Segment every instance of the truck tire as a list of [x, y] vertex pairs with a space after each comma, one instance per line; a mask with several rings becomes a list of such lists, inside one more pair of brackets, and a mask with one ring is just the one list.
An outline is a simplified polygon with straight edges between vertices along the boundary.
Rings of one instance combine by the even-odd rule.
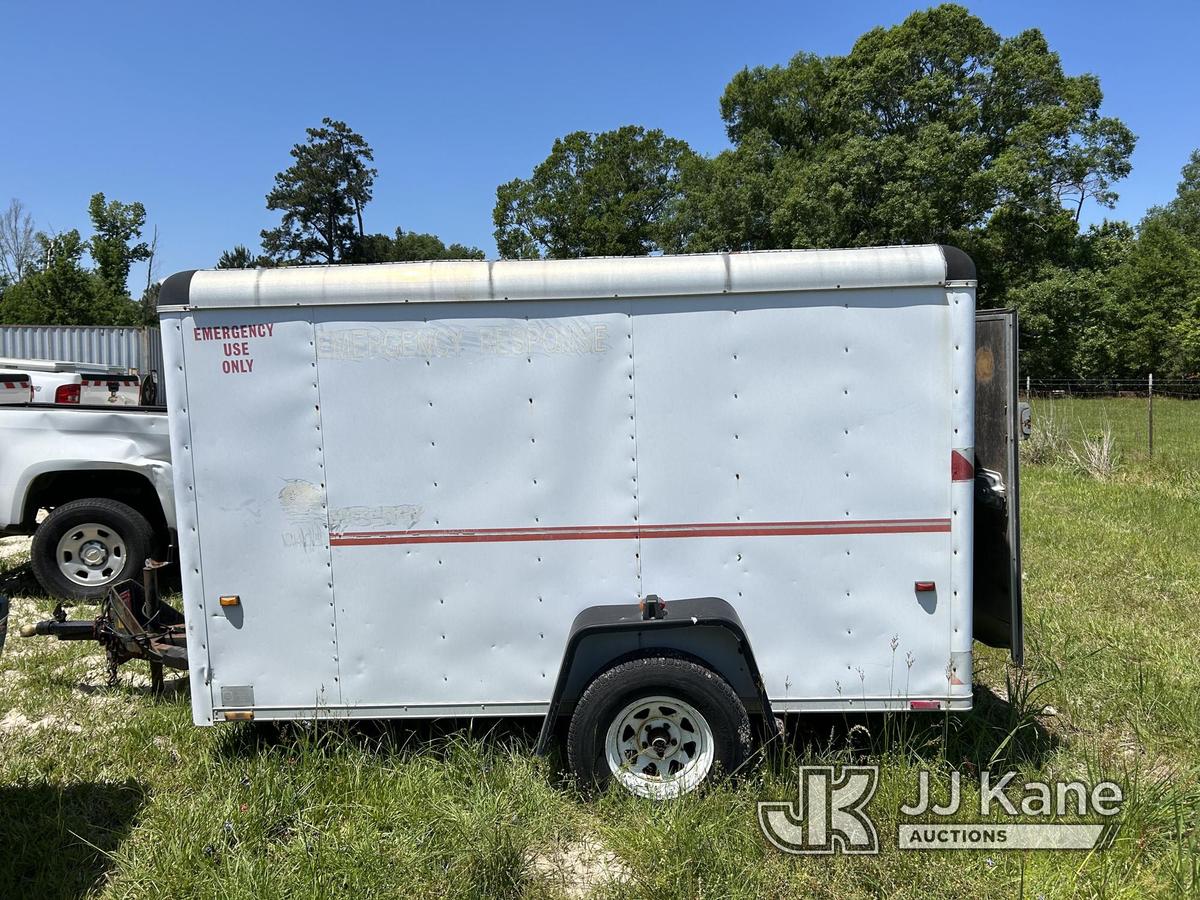
[[613, 779], [633, 794], [654, 799], [670, 799], [691, 791], [720, 773], [732, 773], [744, 763], [753, 747], [748, 712], [729, 684], [715, 672], [685, 658], [657, 656], [631, 660], [613, 667], [594, 679], [580, 698], [570, 722], [567, 743], [569, 764], [581, 785], [603, 788]]
[[55, 508], [34, 532], [31, 551], [31, 564], [35, 577], [49, 595], [63, 598], [94, 601], [101, 599], [112, 585], [139, 575], [154, 544], [154, 532], [146, 518], [130, 506], [110, 499], [92, 498], [67, 502]]

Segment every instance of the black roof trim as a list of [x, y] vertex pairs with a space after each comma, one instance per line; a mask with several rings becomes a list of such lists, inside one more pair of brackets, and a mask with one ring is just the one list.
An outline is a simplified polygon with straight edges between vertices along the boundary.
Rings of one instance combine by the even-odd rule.
[[160, 287], [157, 304], [158, 307], [173, 306], [184, 306], [189, 305], [190, 293], [190, 281], [197, 270], [186, 270], [172, 275], [163, 281]]
[[943, 244], [939, 246], [946, 263], [946, 281], [972, 281], [977, 279], [976, 267], [970, 256], [962, 250], [955, 246]]

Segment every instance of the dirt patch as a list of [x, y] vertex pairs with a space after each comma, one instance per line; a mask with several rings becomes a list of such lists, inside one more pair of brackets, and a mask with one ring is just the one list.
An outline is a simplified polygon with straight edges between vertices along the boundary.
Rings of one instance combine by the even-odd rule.
[[156, 735], [153, 739], [153, 744], [169, 756], [175, 764], [179, 764], [182, 758], [171, 740], [164, 735]]
[[560, 889], [568, 898], [585, 898], [599, 888], [627, 882], [632, 873], [616, 854], [597, 839], [591, 838], [529, 852], [526, 863], [530, 875]]
[[3, 657], [5, 659], [17, 658], [49, 652], [48, 646], [51, 642], [47, 638], [27, 639], [20, 637], [19, 631], [21, 627], [49, 617], [40, 610], [36, 602], [28, 598], [14, 596], [10, 598], [9, 629]]
[[36, 601], [29, 598], [14, 596], [10, 598], [10, 616], [15, 620], [19, 620], [23, 623], [27, 620], [49, 617], [47, 615], [43, 615]]
[[28, 557], [33, 538], [22, 536], [0, 538], [0, 563], [7, 563], [19, 559], [23, 562]]
[[30, 719], [17, 709], [11, 709], [0, 721], [0, 733], [34, 733], [48, 729], [79, 733], [83, 732], [83, 727], [77, 723], [68, 721], [52, 715], [35, 720]]

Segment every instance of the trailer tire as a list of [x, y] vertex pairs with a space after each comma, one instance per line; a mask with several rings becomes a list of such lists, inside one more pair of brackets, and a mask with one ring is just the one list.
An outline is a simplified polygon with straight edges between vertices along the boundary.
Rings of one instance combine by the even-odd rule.
[[50, 595], [68, 599], [94, 601], [103, 598], [111, 586], [137, 576], [154, 546], [155, 538], [153, 528], [142, 514], [124, 503], [104, 498], [90, 498], [71, 501], [58, 506], [39, 525], [34, 533], [31, 550], [31, 566], [38, 581]]
[[746, 708], [728, 683], [717, 673], [688, 659], [671, 656], [652, 656], [632, 660], [612, 667], [594, 679], [581, 696], [570, 721], [567, 741], [568, 763], [581, 785], [603, 788], [613, 779], [631, 793], [654, 799], [670, 799], [689, 792], [722, 773], [733, 773], [746, 761], [752, 749], [751, 727]]

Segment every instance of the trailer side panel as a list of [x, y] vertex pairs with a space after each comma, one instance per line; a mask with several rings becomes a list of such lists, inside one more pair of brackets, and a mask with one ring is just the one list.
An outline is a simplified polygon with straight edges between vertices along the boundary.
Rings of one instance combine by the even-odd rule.
[[196, 273], [163, 310], [168, 363], [185, 375], [169, 387], [189, 636], [196, 721], [248, 709], [261, 718], [542, 713], [548, 707], [572, 620], [583, 608], [630, 603], [651, 592], [671, 599], [720, 596], [743, 621], [774, 710], [905, 709], [914, 699], [970, 707], [973, 368], [973, 282], [950, 283], [941, 250], [929, 247], [634, 260], [320, 268], [287, 272]]

